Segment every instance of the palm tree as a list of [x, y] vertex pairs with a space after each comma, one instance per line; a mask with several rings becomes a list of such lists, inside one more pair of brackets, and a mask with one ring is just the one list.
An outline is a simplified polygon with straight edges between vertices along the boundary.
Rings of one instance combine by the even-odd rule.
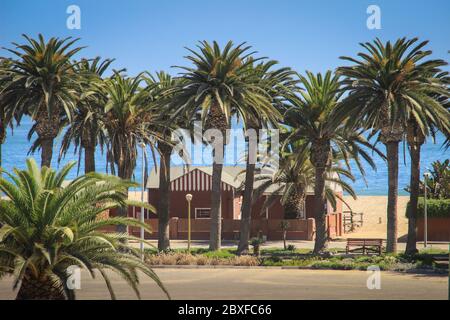
[[213, 159], [211, 203], [211, 217], [210, 250], [218, 250], [221, 246], [221, 179], [223, 163], [223, 154], [226, 143], [226, 132], [230, 127], [230, 120], [233, 114], [238, 114], [245, 120], [249, 105], [264, 112], [272, 110], [272, 106], [264, 90], [257, 86], [253, 80], [249, 78], [248, 66], [259, 59], [250, 59], [253, 52], [249, 52], [250, 47], [243, 43], [235, 47], [231, 41], [222, 49], [215, 40], [212, 45], [206, 41], [201, 41], [198, 47], [199, 52], [188, 49], [193, 54], [187, 57], [194, 65], [194, 67], [179, 67], [184, 70], [183, 77], [185, 82], [178, 92], [176, 100], [181, 109], [191, 109], [200, 111], [205, 129], [212, 129], [216, 130], [214, 139], [210, 139], [209, 143], [213, 145]]
[[7, 127], [11, 125], [11, 121], [13, 116], [9, 111], [8, 104], [4, 101], [3, 92], [3, 88], [5, 88], [8, 82], [11, 78], [9, 69], [10, 67], [10, 59], [0, 58], [0, 169], [2, 166], [2, 147], [6, 140], [6, 133]]
[[300, 140], [307, 145], [310, 150], [310, 160], [315, 169], [314, 188], [314, 205], [316, 225], [316, 235], [314, 252], [318, 253], [326, 249], [327, 244], [326, 219], [326, 189], [325, 184], [327, 173], [331, 167], [333, 159], [341, 157], [349, 169], [349, 159], [354, 159], [360, 171], [364, 174], [364, 170], [360, 162], [359, 155], [374, 168], [375, 165], [370, 157], [360, 146], [372, 147], [361, 134], [361, 132], [346, 126], [340, 121], [336, 121], [334, 113], [338, 105], [341, 94], [339, 76], [333, 75], [331, 71], [327, 71], [324, 77], [320, 74], [315, 75], [307, 71], [307, 77], [300, 76], [300, 82], [305, 91], [300, 91], [301, 97], [294, 97], [290, 99], [292, 106], [285, 114], [285, 122], [292, 130], [288, 141], [295, 141]]
[[[430, 176], [427, 180], [427, 196], [431, 199], [450, 199], [450, 159], [446, 159], [442, 161], [436, 160], [431, 165]], [[424, 196], [424, 182], [420, 180], [420, 196]], [[407, 187], [405, 191], [410, 191]]]
[[405, 253], [410, 255], [418, 252], [416, 244], [417, 240], [416, 227], [416, 222], [419, 194], [420, 172], [420, 159], [421, 147], [425, 141], [425, 135], [419, 128], [418, 123], [411, 118], [408, 122], [406, 132], [406, 138], [408, 145], [411, 159], [410, 178], [410, 197], [409, 204], [411, 208], [408, 217], [408, 226], [407, 243]]
[[14, 169], [14, 173], [6, 173], [9, 179], [0, 178], [0, 189], [8, 198], [0, 200], [0, 276], [10, 275], [14, 276], [14, 289], [20, 286], [16, 299], [37, 299], [52, 300], [75, 299], [75, 292], [68, 287], [68, 267], [75, 266], [86, 269], [93, 278], [97, 269], [104, 279], [112, 298], [116, 298], [107, 271], [108, 270], [118, 273], [133, 289], [139, 298], [139, 282], [138, 271], [151, 278], [167, 293], [157, 275], [142, 261], [136, 249], [125, 244], [122, 240], [132, 238], [125, 234], [106, 233], [98, 230], [105, 226], [121, 224], [147, 227], [135, 219], [114, 217], [110, 218], [99, 218], [100, 214], [113, 208], [127, 205], [126, 189], [134, 184], [115, 177], [93, 173], [79, 177], [64, 186], [64, 181], [75, 163], [69, 163], [60, 172], [44, 167], [40, 170], [33, 159], [27, 159], [27, 169], [23, 170]]
[[64, 38], [66, 39], [52, 38], [46, 42], [44, 38], [40, 33], [38, 41], [23, 35], [28, 43], [23, 45], [15, 44], [16, 50], [8, 49], [17, 59], [12, 59], [12, 64], [10, 70], [12, 78], [3, 90], [3, 97], [11, 108], [13, 113], [19, 114], [19, 118], [25, 114], [31, 116], [35, 123], [32, 129], [38, 136], [37, 144], [41, 145], [41, 165], [49, 167], [51, 163], [53, 148], [53, 143], [60, 130], [61, 118], [66, 116], [70, 122], [72, 113], [75, 108], [78, 85], [78, 80], [74, 71], [74, 66], [69, 60], [83, 48], [73, 46], [79, 39]]
[[[408, 227], [407, 242], [405, 254], [411, 255], [418, 252], [416, 244], [417, 240], [416, 227], [416, 221], [418, 206], [418, 201], [420, 193], [420, 160], [421, 148], [425, 141], [426, 136], [430, 136], [435, 140], [435, 133], [439, 130], [447, 136], [450, 134], [449, 126], [450, 120], [450, 113], [442, 109], [444, 108], [448, 110], [449, 106], [448, 96], [442, 96], [431, 95], [441, 106], [434, 104], [426, 106], [442, 116], [439, 118], [428, 116], [427, 110], [423, 110], [425, 113], [421, 123], [418, 122], [416, 117], [413, 113], [411, 117], [407, 122], [406, 131], [406, 139], [410, 153], [411, 161], [411, 165], [410, 184], [409, 188], [410, 196], [408, 216]], [[446, 81], [447, 73], [441, 73], [435, 76], [437, 81]]]
[[273, 106], [272, 110], [268, 110], [264, 108], [259, 109], [258, 106], [249, 106], [245, 114], [244, 125], [244, 129], [251, 130], [256, 135], [256, 139], [250, 140], [252, 137], [246, 136], [248, 149], [246, 162], [245, 179], [245, 184], [242, 201], [240, 231], [239, 243], [237, 253], [240, 254], [248, 252], [250, 235], [251, 221], [251, 209], [253, 202], [253, 194], [257, 152], [257, 146], [260, 130], [263, 128], [276, 128], [282, 117], [280, 112], [284, 107], [284, 98], [295, 86], [296, 82], [293, 78], [294, 72], [289, 68], [272, 69], [278, 63], [274, 60], [262, 62], [256, 65], [249, 65], [249, 79], [253, 79], [258, 87], [265, 91]]
[[[296, 219], [305, 217], [307, 188], [315, 185], [315, 169], [310, 160], [310, 150], [300, 142], [291, 143], [289, 152], [283, 152], [280, 160], [276, 160], [276, 155], [274, 155], [258, 169], [255, 178], [256, 185], [254, 194], [256, 198], [265, 193], [269, 193], [260, 211], [263, 212], [278, 200], [279, 196], [282, 195], [280, 201], [284, 208], [284, 219]], [[354, 178], [350, 171], [346, 170], [340, 166], [338, 161], [334, 161], [334, 163], [328, 170], [325, 178], [327, 183], [335, 183], [341, 186], [343, 190], [356, 199], [356, 195], [352, 187], [340, 177], [344, 176], [354, 182]], [[336, 209], [337, 198], [345, 203], [344, 199], [327, 184], [325, 186], [325, 195], [328, 202]]]
[[171, 142], [171, 135], [174, 129], [181, 127], [186, 127], [190, 126], [190, 120], [183, 115], [177, 114], [175, 117], [176, 106], [172, 102], [177, 88], [181, 85], [182, 79], [172, 77], [168, 74], [161, 71], [154, 76], [150, 75], [145, 79], [147, 84], [146, 90], [147, 94], [146, 100], [151, 104], [156, 104], [157, 106], [154, 111], [159, 114], [158, 126], [153, 130], [160, 130], [161, 139], [157, 144], [157, 149], [160, 156], [159, 177], [159, 200], [157, 209], [158, 211], [158, 251], [167, 251], [170, 247], [169, 229], [170, 211], [170, 175], [171, 157], [174, 146]]
[[[132, 178], [136, 164], [138, 144], [150, 145], [153, 152], [153, 147], [157, 139], [161, 138], [158, 129], [154, 130], [158, 125], [158, 114], [152, 111], [146, 99], [146, 92], [139, 86], [143, 79], [141, 74], [133, 78], [124, 76], [119, 73], [115, 73], [113, 77], [104, 81], [102, 85], [106, 98], [104, 127], [106, 132], [107, 161], [112, 173], [116, 173], [117, 166], [117, 174], [120, 178], [128, 180]], [[127, 216], [127, 208], [120, 208], [119, 213], [120, 216]], [[119, 226], [117, 231], [126, 232], [126, 226]]]
[[355, 64], [339, 68], [338, 72], [345, 77], [343, 89], [349, 93], [337, 115], [337, 120], [347, 116], [349, 123], [358, 123], [374, 132], [379, 132], [378, 138], [386, 147], [386, 153], [388, 164], [388, 178], [389, 182], [387, 214], [387, 252], [397, 252], [397, 209], [398, 187], [398, 147], [404, 136], [409, 120], [416, 121], [422, 132], [427, 132], [425, 123], [428, 116], [436, 123], [440, 123], [447, 117], [441, 105], [430, 94], [447, 95], [447, 89], [433, 77], [446, 63], [442, 60], [430, 60], [426, 59], [432, 52], [428, 50], [422, 51], [428, 42], [424, 41], [417, 44], [418, 38], [410, 39], [403, 38], [398, 40], [393, 45], [389, 40], [385, 45], [377, 38], [372, 44], [368, 42], [360, 45], [368, 51], [359, 53], [360, 60], [349, 57], [341, 57]]
[[79, 75], [82, 94], [73, 115], [72, 121], [68, 123], [68, 128], [62, 140], [59, 161], [65, 156], [71, 145], [73, 143], [75, 147], [75, 154], [79, 149], [79, 159], [81, 159], [82, 150], [84, 150], [84, 164], [85, 173], [91, 172], [95, 172], [95, 150], [98, 143], [102, 148], [105, 140], [102, 128], [102, 122], [105, 118], [104, 109], [106, 102], [105, 97], [101, 92], [101, 87], [102, 77], [110, 65], [115, 60], [107, 59], [101, 61], [101, 57], [97, 57], [91, 60], [83, 59], [79, 62], [75, 62], [75, 72]]

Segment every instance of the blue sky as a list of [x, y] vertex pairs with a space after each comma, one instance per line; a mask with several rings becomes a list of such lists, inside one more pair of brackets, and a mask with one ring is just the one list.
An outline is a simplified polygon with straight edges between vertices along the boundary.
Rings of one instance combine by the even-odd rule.
[[[431, 40], [430, 46], [436, 57], [447, 58], [450, 47], [450, 0], [409, 1], [367, 1], [361, 0], [331, 1], [243, 0], [237, 1], [193, 0], [151, 1], [135, 0], [125, 1], [103, 0], [90, 1], [86, 0], [46, 0], [32, 1], [2, 0], [2, 9], [0, 13], [0, 46], [10, 46], [11, 41], [21, 41], [21, 34], [37, 35], [38, 31], [47, 36], [72, 36], [81, 38], [80, 45], [89, 46], [79, 54], [88, 57], [98, 56], [116, 58], [115, 67], [126, 67], [132, 75], [144, 70], [164, 70], [174, 73], [179, 72], [170, 66], [187, 64], [183, 57], [186, 53], [185, 46], [194, 47], [198, 40], [216, 40], [222, 43], [231, 40], [238, 42], [247, 41], [262, 56], [267, 56], [300, 72], [307, 69], [315, 72], [337, 67], [342, 62], [337, 58], [341, 55], [354, 55], [359, 50], [358, 43], [378, 37], [394, 40], [404, 36]], [[82, 30], [70, 30], [66, 29], [67, 7], [76, 3], [81, 9]], [[377, 4], [381, 10], [382, 30], [369, 30], [366, 26], [367, 15], [366, 10], [369, 4]]]
[[[450, 47], [450, 0], [409, 1], [397, 0], [383, 1], [347, 0], [343, 1], [233, 0], [192, 0], [188, 1], [176, 0], [145, 1], [141, 0], [118, 1], [112, 0], [44, 0], [34, 1], [2, 0], [0, 14], [0, 47], [12, 47], [11, 42], [23, 43], [22, 33], [35, 37], [41, 32], [47, 37], [80, 37], [80, 45], [88, 47], [81, 51], [79, 57], [92, 58], [98, 56], [117, 59], [113, 66], [118, 69], [126, 67], [130, 76], [141, 72], [163, 70], [176, 74], [179, 70], [170, 67], [174, 65], [188, 65], [183, 56], [187, 54], [185, 47], [193, 48], [199, 40], [216, 40], [222, 44], [232, 39], [236, 44], [246, 40], [259, 54], [279, 61], [282, 66], [289, 66], [302, 73], [306, 70], [316, 72], [334, 69], [343, 62], [337, 57], [344, 55], [355, 56], [360, 49], [358, 43], [372, 40], [376, 37], [386, 40], [395, 40], [403, 36], [430, 40], [429, 48], [433, 50], [434, 57], [448, 60]], [[29, 121], [15, 130], [14, 136], [9, 136], [4, 151], [4, 167], [10, 171], [14, 166], [23, 166], [30, 145], [25, 136], [31, 125]], [[360, 176], [354, 186], [359, 194], [387, 194], [387, 176], [385, 163], [376, 156], [378, 172], [367, 169], [370, 188], [366, 187]], [[424, 147], [421, 166], [423, 171], [435, 160], [449, 157], [449, 152], [439, 148], [444, 139], [440, 136], [436, 145], [429, 142]], [[366, 25], [367, 7], [373, 3], [381, 8], [381, 30], [369, 30]], [[74, 4], [81, 8], [81, 30], [70, 30], [66, 28], [67, 7]], [[400, 162], [400, 193], [409, 181], [409, 156], [406, 165]], [[104, 170], [104, 156], [98, 155], [97, 170]], [[78, 158], [70, 155], [64, 161]], [[135, 171], [140, 173], [140, 160]], [[0, 56], [9, 54], [0, 49]]]

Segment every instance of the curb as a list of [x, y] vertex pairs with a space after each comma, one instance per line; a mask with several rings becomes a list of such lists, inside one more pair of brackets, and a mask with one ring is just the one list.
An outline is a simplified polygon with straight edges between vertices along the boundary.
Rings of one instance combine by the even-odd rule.
[[[315, 268], [299, 266], [244, 266], [222, 265], [150, 265], [150, 268], [155, 269], [260, 269], [264, 270], [264, 269], [293, 270], [304, 270], [327, 271], [355, 271], [366, 272], [365, 270], [353, 269], [342, 269], [320, 268]], [[381, 272], [388, 272], [400, 274], [430, 275], [439, 276], [447, 276], [447, 271], [443, 271], [443, 272], [424, 269], [412, 269], [410, 270], [405, 270], [401, 271], [397, 270], [384, 270]]]
[[222, 265], [149, 265], [150, 268], [155, 269], [282, 269], [282, 267], [276, 266], [244, 266]]

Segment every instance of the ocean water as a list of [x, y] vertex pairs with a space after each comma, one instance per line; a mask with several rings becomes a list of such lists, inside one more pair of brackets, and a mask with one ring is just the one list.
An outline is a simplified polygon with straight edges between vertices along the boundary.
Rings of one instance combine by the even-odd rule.
[[[27, 134], [31, 126], [31, 119], [25, 118], [19, 127], [15, 127], [13, 132], [9, 131], [6, 142], [3, 146], [3, 165], [4, 169], [10, 171], [15, 167], [24, 169], [26, 157], [34, 157], [39, 164], [40, 162], [40, 153], [28, 154], [32, 142], [27, 140]], [[375, 154], [372, 155], [378, 169], [373, 170], [365, 163], [366, 174], [364, 179], [354, 165], [352, 165], [356, 180], [352, 185], [358, 195], [386, 195], [388, 190], [387, 177], [387, 166], [384, 160]], [[450, 158], [450, 150], [445, 150], [441, 147], [444, 140], [443, 134], [438, 134], [435, 144], [430, 140], [422, 147], [421, 168], [422, 173], [426, 171], [430, 166], [433, 161]], [[235, 165], [236, 163], [243, 165], [244, 140], [242, 135], [237, 134], [237, 138], [231, 143], [227, 147], [225, 158], [225, 165]], [[409, 183], [410, 176], [409, 172], [410, 170], [409, 166], [410, 162], [409, 155], [405, 147], [406, 154], [404, 155], [403, 145], [401, 143], [399, 154], [399, 195], [409, 195], [403, 190]], [[55, 168], [61, 167], [69, 161], [73, 160], [78, 161], [78, 155], [72, 152], [68, 152], [65, 158], [59, 164], [57, 160], [59, 152], [61, 137], [58, 137], [55, 144], [52, 165]], [[97, 149], [96, 160], [96, 169], [100, 172], [107, 172], [105, 155]], [[203, 156], [200, 155], [193, 164], [200, 164], [211, 163], [210, 148], [204, 148]], [[134, 180], [140, 183], [142, 175], [141, 153], [139, 150], [139, 155], [135, 172]], [[153, 166], [153, 162], [150, 149], [146, 149], [149, 169]], [[78, 173], [77, 166], [69, 174], [70, 179], [76, 177]], [[79, 172], [84, 173], [84, 162], [82, 157], [80, 164]], [[181, 162], [178, 157], [173, 157], [173, 165], [179, 165]], [[384, 147], [381, 143], [376, 146], [384, 152]], [[156, 161], [159, 161], [157, 154]]]

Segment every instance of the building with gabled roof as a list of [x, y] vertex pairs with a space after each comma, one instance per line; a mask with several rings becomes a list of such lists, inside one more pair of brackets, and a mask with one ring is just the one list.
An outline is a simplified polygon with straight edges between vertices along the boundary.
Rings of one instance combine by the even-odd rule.
[[[212, 166], [175, 166], [171, 167], [170, 192], [170, 203], [169, 214], [171, 218], [187, 219], [188, 213], [187, 207], [186, 194], [192, 194], [193, 198], [191, 204], [191, 219], [198, 220], [206, 220], [210, 218], [210, 206], [212, 175]], [[238, 190], [245, 179], [245, 167], [241, 166], [224, 166], [222, 173], [222, 218], [225, 220], [240, 220], [242, 200], [242, 193]], [[262, 194], [259, 199], [254, 199], [254, 203], [252, 207], [252, 220], [279, 220], [284, 219], [284, 208], [278, 200], [270, 207], [263, 212], [261, 210], [266, 197], [278, 187], [274, 185], [273, 188], [269, 188], [266, 193]], [[154, 167], [147, 180], [148, 202], [157, 208], [160, 196], [159, 185], [159, 174]], [[334, 217], [333, 230], [329, 230], [330, 236], [341, 235], [342, 215], [342, 204], [339, 198], [335, 212], [329, 203], [327, 209], [329, 214]], [[314, 191], [312, 187], [308, 187], [307, 192], [305, 214], [301, 219], [314, 218]], [[336, 193], [342, 195], [342, 188], [338, 185], [333, 183], [329, 185]], [[146, 217], [150, 219], [157, 218], [157, 215], [149, 213]]]

